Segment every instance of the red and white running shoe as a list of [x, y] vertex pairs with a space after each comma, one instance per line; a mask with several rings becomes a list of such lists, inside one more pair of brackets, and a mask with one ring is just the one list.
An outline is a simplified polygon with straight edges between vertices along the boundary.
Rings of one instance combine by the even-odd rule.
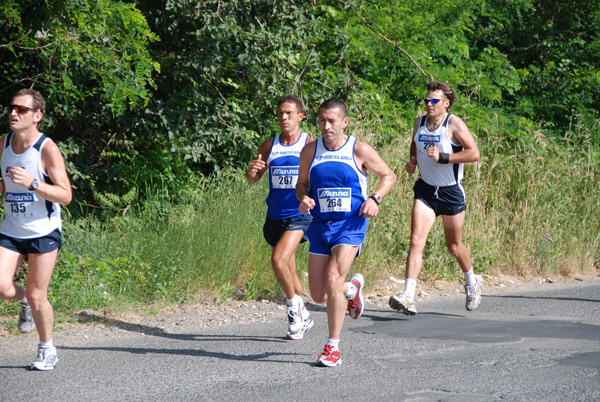
[[357, 273], [352, 276], [350, 281], [357, 289], [355, 296], [352, 299], [348, 300], [348, 311], [351, 318], [356, 319], [362, 315], [364, 307], [364, 299], [362, 294], [362, 290], [364, 286], [364, 277], [359, 273]]
[[318, 359], [316, 365], [322, 367], [333, 367], [342, 363], [341, 356], [338, 348], [332, 345], [326, 344], [323, 352], [319, 353]]

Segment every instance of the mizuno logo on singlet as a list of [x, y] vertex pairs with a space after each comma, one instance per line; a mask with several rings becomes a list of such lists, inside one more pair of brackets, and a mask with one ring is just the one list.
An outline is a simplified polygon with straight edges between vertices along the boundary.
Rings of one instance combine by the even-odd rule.
[[274, 175], [284, 175], [288, 176], [293, 175], [298, 175], [299, 167], [278, 168], [276, 167], [272, 169], [271, 174]]
[[421, 142], [440, 142], [440, 135], [434, 135], [424, 134], [420, 134], [418, 140]]
[[33, 195], [32, 193], [6, 193], [5, 200], [7, 202], [34, 202]]
[[343, 197], [348, 197], [350, 196], [350, 192], [349, 190], [329, 189], [319, 189], [319, 198]]

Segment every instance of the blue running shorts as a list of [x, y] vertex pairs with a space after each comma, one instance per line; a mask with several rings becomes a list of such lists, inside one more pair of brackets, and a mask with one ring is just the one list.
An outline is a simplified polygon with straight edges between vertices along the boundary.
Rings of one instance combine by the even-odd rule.
[[334, 247], [342, 245], [359, 246], [359, 250], [356, 257], [360, 254], [367, 230], [368, 224], [368, 219], [361, 216], [355, 216], [345, 220], [320, 223], [314, 221], [310, 224], [307, 234], [310, 244], [308, 253], [320, 255], [331, 255], [331, 251]]

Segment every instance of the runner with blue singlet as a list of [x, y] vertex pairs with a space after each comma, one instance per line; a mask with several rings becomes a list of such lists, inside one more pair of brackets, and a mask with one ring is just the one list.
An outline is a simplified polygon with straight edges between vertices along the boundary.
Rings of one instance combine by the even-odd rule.
[[[345, 279], [355, 258], [359, 253], [365, 238], [369, 218], [378, 216], [381, 199], [389, 193], [397, 178], [372, 147], [343, 132], [349, 122], [345, 104], [337, 99], [331, 99], [322, 103], [319, 109], [318, 123], [322, 136], [316, 141], [305, 146], [300, 157], [300, 168], [296, 192], [301, 212], [311, 212], [313, 219], [307, 233], [309, 240], [309, 285], [312, 299], [318, 303], [327, 303], [327, 310], [329, 337], [323, 351], [318, 355], [317, 366], [331, 367], [341, 364], [339, 342], [345, 314], [346, 305], [351, 318], [356, 319], [362, 315], [364, 307], [363, 295], [364, 277], [357, 272], [345, 283]], [[380, 178], [376, 191], [371, 196], [367, 195], [367, 174], [368, 170]]]
[[303, 301], [302, 286], [296, 271], [296, 261], [295, 256], [298, 245], [306, 240], [305, 233], [311, 220], [310, 214], [301, 213], [298, 209], [299, 203], [294, 193], [298, 175], [300, 153], [304, 146], [314, 140], [300, 129], [299, 124], [303, 117], [303, 104], [297, 96], [286, 96], [279, 101], [277, 110], [280, 134], [263, 142], [259, 149], [257, 158], [251, 162], [246, 174], [248, 181], [253, 184], [259, 181], [268, 170], [269, 191], [267, 198], [267, 215], [263, 230], [264, 238], [272, 248], [272, 266], [276, 277], [286, 297], [288, 320], [288, 331], [286, 337], [291, 340], [301, 340], [305, 332], [313, 326], [313, 321]]

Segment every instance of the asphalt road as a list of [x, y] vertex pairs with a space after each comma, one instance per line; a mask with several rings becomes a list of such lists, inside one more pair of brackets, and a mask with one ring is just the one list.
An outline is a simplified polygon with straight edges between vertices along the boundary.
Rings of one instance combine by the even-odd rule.
[[327, 335], [325, 311], [318, 305], [311, 308], [316, 325], [301, 342], [284, 340], [285, 321], [222, 326], [208, 330], [176, 333], [155, 331], [158, 335], [145, 334], [142, 325], [125, 337], [97, 339], [90, 345], [59, 345], [60, 365], [52, 372], [27, 371], [35, 350], [35, 339], [14, 337], [0, 355], [0, 401], [193, 401], [198, 400], [259, 401], [359, 401], [600, 401], [600, 279], [561, 285], [549, 284], [533, 289], [485, 291], [480, 308], [474, 312], [464, 310], [464, 296], [417, 302], [419, 314], [410, 318], [385, 307], [368, 304], [363, 317], [353, 321], [347, 316], [340, 346], [343, 364], [332, 369], [314, 366], [318, 352], [323, 348]]

